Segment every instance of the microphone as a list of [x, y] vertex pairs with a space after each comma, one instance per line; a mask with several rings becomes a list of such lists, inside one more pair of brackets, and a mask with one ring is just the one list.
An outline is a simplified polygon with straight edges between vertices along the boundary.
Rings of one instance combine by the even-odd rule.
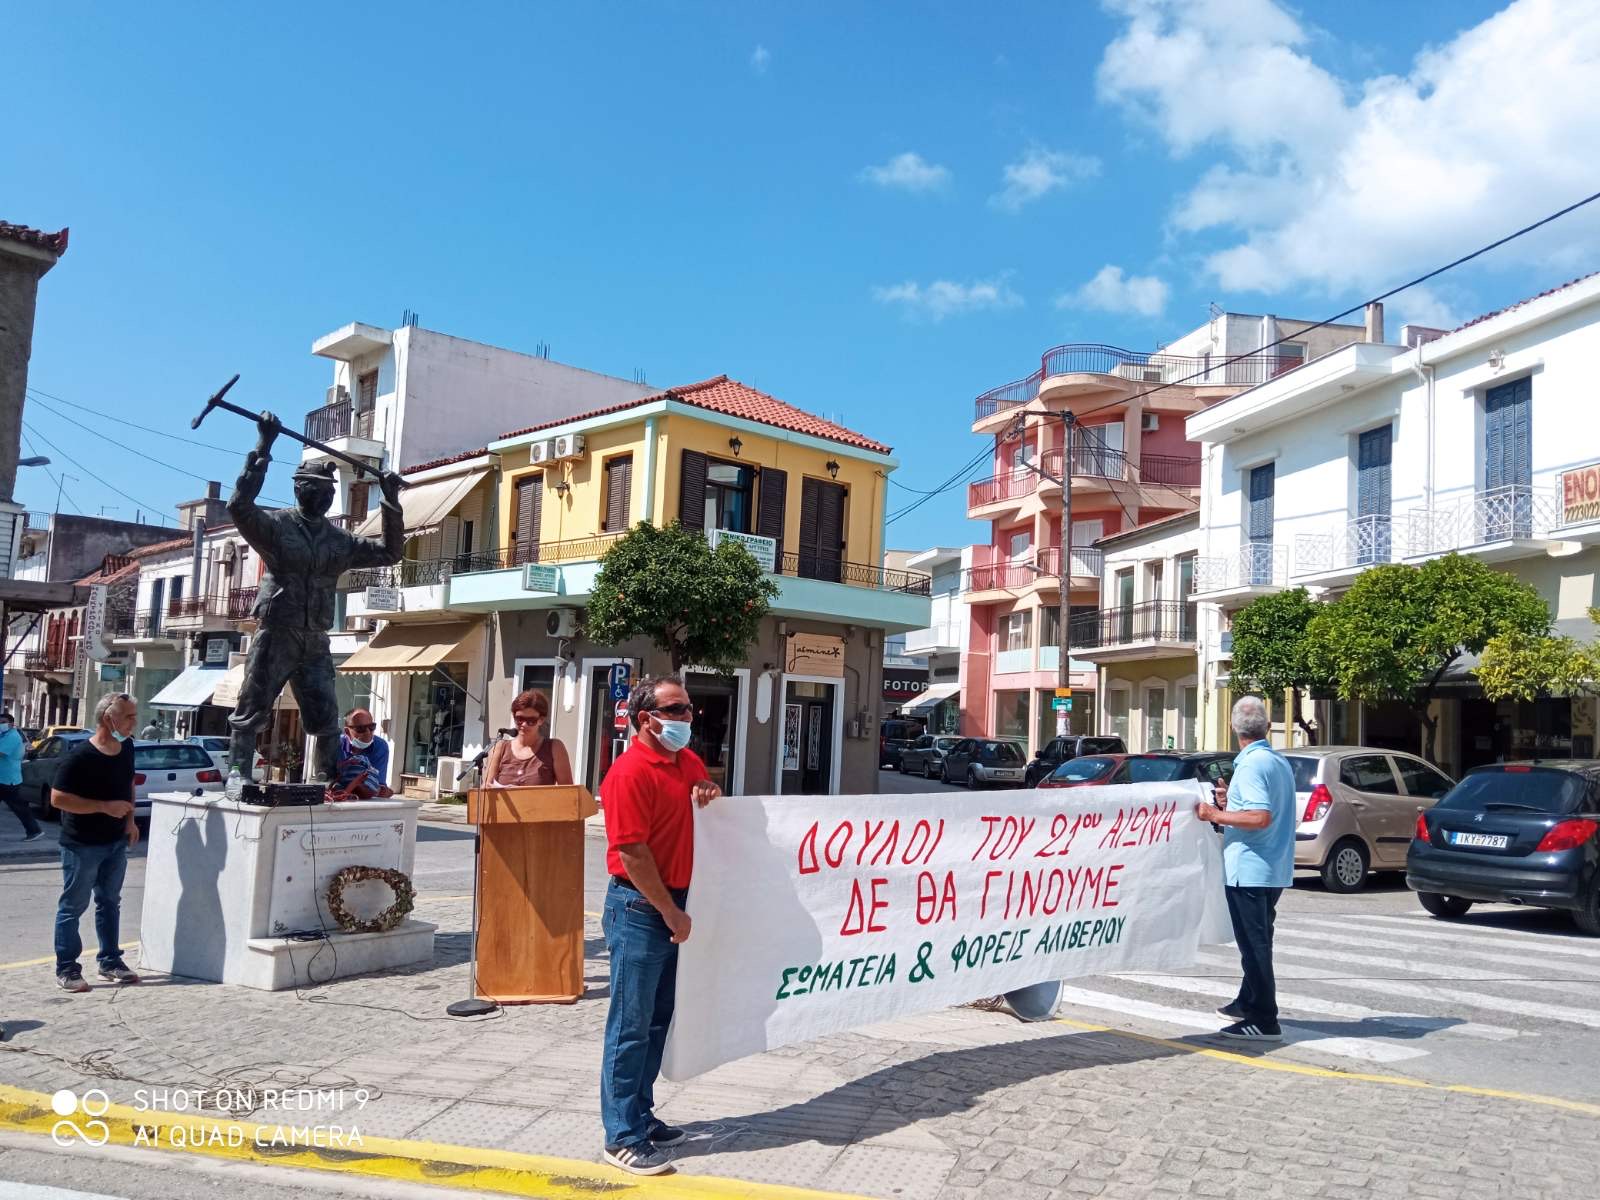
[[518, 731], [513, 728], [506, 728], [502, 727], [497, 730], [498, 734], [503, 737], [515, 737]]

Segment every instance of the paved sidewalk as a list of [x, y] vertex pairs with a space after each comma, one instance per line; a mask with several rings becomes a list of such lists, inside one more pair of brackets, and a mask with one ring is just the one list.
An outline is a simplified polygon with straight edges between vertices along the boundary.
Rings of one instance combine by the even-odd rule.
[[[1060, 1022], [1028, 1026], [1000, 1014], [960, 1008], [874, 1027], [745, 1060], [659, 1092], [663, 1118], [688, 1125], [695, 1137], [677, 1153], [681, 1173], [887, 1198], [1042, 1200], [1064, 1195], [1147, 1196], [1557, 1198], [1591, 1194], [1600, 1161], [1600, 1118], [1587, 1112], [1332, 1070], [1298, 1048], [1261, 1059], [1218, 1051], [1210, 1041], [1164, 1041]], [[441, 925], [434, 965], [400, 975], [352, 979], [300, 993], [268, 993], [170, 979], [76, 998], [52, 992], [47, 968], [0, 972], [0, 1002], [14, 1032], [0, 1051], [0, 1082], [40, 1093], [99, 1086], [121, 1104], [136, 1104], [140, 1089], [367, 1088], [374, 1096], [364, 1110], [295, 1119], [359, 1125], [363, 1135], [557, 1157], [600, 1189], [626, 1178], [599, 1164], [598, 1073], [607, 974], [596, 922], [589, 921], [586, 999], [573, 1006], [507, 1008], [495, 1017], [463, 1021], [445, 1016], [444, 1005], [467, 994], [468, 903], [422, 898], [417, 915]], [[282, 1120], [284, 1115], [256, 1111], [256, 1122]]]

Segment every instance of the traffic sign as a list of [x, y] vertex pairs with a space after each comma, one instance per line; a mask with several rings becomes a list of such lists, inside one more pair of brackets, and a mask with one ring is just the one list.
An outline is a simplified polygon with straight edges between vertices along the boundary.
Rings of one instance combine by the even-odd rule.
[[1059, 687], [1055, 689], [1055, 696], [1058, 698], [1069, 698], [1073, 695], [1071, 687]]
[[1057, 698], [1052, 701], [1052, 706], [1055, 710], [1062, 711], [1072, 711], [1072, 700], [1069, 698]]
[[628, 706], [625, 699], [617, 702], [614, 714], [614, 729], [619, 732], [624, 731], [628, 728]]
[[629, 694], [631, 687], [631, 665], [625, 661], [613, 664], [610, 668], [608, 677], [610, 698], [614, 700], [625, 700]]

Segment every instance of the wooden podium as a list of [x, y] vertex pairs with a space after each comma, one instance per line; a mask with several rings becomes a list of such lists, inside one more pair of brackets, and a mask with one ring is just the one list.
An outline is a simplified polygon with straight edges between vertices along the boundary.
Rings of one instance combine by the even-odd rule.
[[584, 819], [599, 811], [591, 794], [581, 786], [472, 789], [468, 794], [468, 822], [479, 827], [477, 926], [475, 930], [477, 996], [504, 1004], [573, 1003], [583, 994], [583, 939]]

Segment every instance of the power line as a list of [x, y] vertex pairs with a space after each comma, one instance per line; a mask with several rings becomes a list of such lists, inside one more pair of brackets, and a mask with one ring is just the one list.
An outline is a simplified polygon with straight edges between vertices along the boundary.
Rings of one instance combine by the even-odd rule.
[[[83, 509], [64, 488], [64, 483], [46, 466], [42, 468], [51, 482], [58, 486], [58, 494], [66, 500], [74, 510], [82, 513]], [[31, 454], [37, 454], [37, 450], [25, 429], [21, 435]]]
[[[191, 472], [126, 445], [96, 430], [90, 426], [74, 422], [74, 427], [109, 443], [119, 450], [123, 451], [169, 470], [207, 484], [215, 481], [204, 476]], [[35, 405], [48, 413], [66, 421], [73, 422], [73, 418], [52, 408], [35, 399]], [[270, 497], [262, 497], [270, 504], [281, 507], [288, 507], [287, 502]]]
[[[140, 500], [118, 488], [93, 472], [90, 472], [102, 485], [144, 509], [148, 510], [165, 525], [167, 520], [159, 507]], [[37, 431], [33, 430], [33, 435], [68, 462], [87, 472], [91, 471]]]
[[132, 422], [81, 404], [69, 401], [29, 385], [26, 390], [37, 398], [48, 400], [91, 414], [102, 419], [112, 421], [150, 434], [186, 444], [232, 455], [238, 455], [236, 450], [166, 432], [162, 430]]

